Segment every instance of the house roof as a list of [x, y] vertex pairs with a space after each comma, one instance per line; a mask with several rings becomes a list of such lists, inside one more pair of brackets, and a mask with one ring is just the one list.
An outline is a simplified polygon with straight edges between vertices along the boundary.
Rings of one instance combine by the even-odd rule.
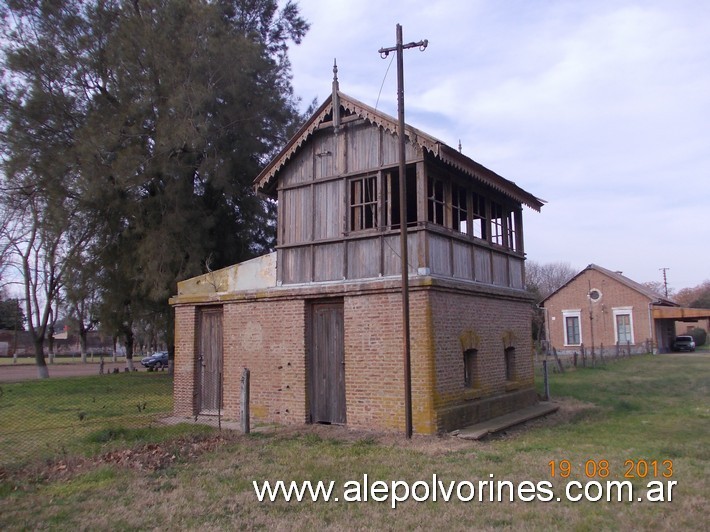
[[[334, 99], [338, 101], [338, 106], [350, 113], [390, 132], [396, 135], [398, 128], [398, 120], [351, 97], [336, 89], [330, 97], [322, 104], [279, 153], [254, 180], [255, 190], [268, 191], [273, 189], [277, 173], [332, 113]], [[409, 125], [405, 125], [405, 132], [409, 141], [427, 151], [440, 160], [511, 198], [539, 212], [545, 201], [524, 190], [513, 182], [499, 175], [437, 139]]]
[[586, 272], [592, 270], [599, 272], [611, 278], [648, 298], [654, 304], [658, 305], [678, 307], [678, 304], [666, 298], [662, 295], [646, 286], [626, 277], [619, 272], [612, 271], [595, 264], [590, 264], [572, 278], [560, 288], [551, 294], [541, 302], [542, 306], [548, 300]]

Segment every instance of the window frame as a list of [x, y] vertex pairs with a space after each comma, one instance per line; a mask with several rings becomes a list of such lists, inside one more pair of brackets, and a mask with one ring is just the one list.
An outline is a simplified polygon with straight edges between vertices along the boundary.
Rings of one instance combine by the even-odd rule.
[[[355, 176], [348, 179], [349, 208], [348, 213], [349, 232], [361, 232], [379, 228], [379, 206], [378, 173], [363, 175]], [[365, 186], [370, 183], [373, 186]]]
[[[617, 344], [625, 344], [628, 343], [635, 344], [634, 336], [633, 317], [633, 307], [628, 306], [626, 307], [613, 307], [612, 312], [614, 323], [614, 336]], [[628, 316], [628, 339], [620, 340], [619, 335], [619, 324], [618, 319], [622, 316]]]
[[[583, 339], [581, 323], [582, 323], [581, 316], [581, 309], [572, 309], [568, 310], [562, 310], [563, 320], [562, 320], [564, 339], [564, 346], [581, 346], [583, 343]], [[579, 338], [579, 343], [570, 343], [568, 336], [568, 319], [577, 319], [577, 331]]]

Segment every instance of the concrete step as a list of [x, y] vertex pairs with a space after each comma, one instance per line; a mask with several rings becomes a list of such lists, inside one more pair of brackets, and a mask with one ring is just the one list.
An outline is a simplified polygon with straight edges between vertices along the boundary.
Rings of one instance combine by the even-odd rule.
[[463, 428], [455, 432], [459, 438], [471, 440], [479, 440], [490, 434], [498, 432], [527, 421], [548, 415], [558, 410], [559, 406], [548, 402], [540, 402], [538, 404], [495, 418]]

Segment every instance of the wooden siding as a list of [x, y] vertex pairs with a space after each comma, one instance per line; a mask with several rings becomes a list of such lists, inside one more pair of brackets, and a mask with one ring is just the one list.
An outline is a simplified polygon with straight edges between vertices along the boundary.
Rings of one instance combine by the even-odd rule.
[[523, 289], [525, 285], [524, 280], [524, 270], [523, 265], [524, 263], [522, 259], [510, 257], [509, 259], [510, 285], [512, 288]]
[[312, 204], [312, 200], [310, 187], [300, 187], [302, 188], [291, 189], [284, 192], [284, 200], [282, 222], [284, 225], [282, 234], [286, 242], [291, 243], [303, 243], [311, 240], [312, 232], [312, 216], [309, 215], [313, 212]]
[[280, 250], [282, 256], [280, 278], [284, 284], [289, 284], [306, 282], [310, 281], [312, 277], [311, 258], [311, 249], [309, 245], [305, 247], [291, 248]]
[[442, 236], [432, 234], [429, 237], [429, 253], [428, 266], [432, 274], [438, 275], [451, 276], [452, 272], [451, 265], [451, 240]]
[[472, 252], [472, 248], [470, 244], [457, 241], [453, 241], [453, 267], [452, 276], [457, 278], [474, 280], [474, 272]]
[[[314, 246], [314, 282], [339, 280], [344, 278], [344, 269], [345, 243], [339, 241], [338, 243], [324, 244]], [[302, 279], [303, 282], [309, 279]]]
[[483, 248], [478, 248], [474, 250], [474, 254], [475, 280], [484, 283], [491, 284], [493, 279], [491, 267], [491, 250]]
[[[344, 231], [344, 180], [321, 183], [314, 184], [314, 198], [313, 205], [318, 207], [313, 209], [314, 219], [314, 241], [336, 238], [342, 238]], [[308, 215], [309, 211], [305, 211], [304, 215]]]
[[492, 264], [493, 280], [493, 284], [500, 286], [508, 286], [508, 271], [507, 256], [498, 252], [493, 252], [492, 258], [493, 258]]
[[[307, 144], [297, 151], [279, 175], [279, 207], [278, 283], [289, 284], [364, 279], [401, 275], [399, 236], [397, 228], [390, 230], [391, 214], [388, 210], [394, 191], [387, 188], [389, 173], [397, 174], [398, 146], [396, 134], [360, 120], [345, 124], [337, 134], [328, 129], [315, 132]], [[516, 247], [510, 250], [476, 238], [470, 229], [468, 235], [450, 229], [453, 222], [451, 209], [452, 183], [467, 183], [455, 175], [455, 171], [429, 158], [415, 145], [408, 143], [406, 149], [408, 172], [417, 175], [409, 184], [410, 194], [416, 198], [417, 225], [411, 227], [408, 240], [410, 273], [417, 274], [426, 271], [432, 275], [468, 280], [523, 290], [524, 258], [522, 251], [522, 222], [519, 207], [506, 202], [505, 209], [516, 211]], [[441, 223], [427, 222], [429, 206], [427, 179], [431, 173], [444, 181], [444, 207]], [[367, 177], [377, 178], [377, 184], [359, 199], [363, 206], [351, 205], [352, 181]], [[353, 218], [354, 209], [372, 209], [377, 208], [369, 218]], [[486, 189], [482, 192], [493, 201], [502, 201], [492, 190]], [[507, 217], [501, 218], [501, 231], [505, 233]], [[465, 205], [470, 224], [472, 205]], [[467, 188], [470, 202], [472, 188], [469, 182]], [[358, 227], [351, 227], [353, 220], [359, 220]]]
[[380, 255], [381, 249], [378, 237], [367, 239], [349, 241], [347, 244], [347, 253], [348, 279], [359, 279], [376, 277], [380, 275], [380, 267], [381, 259]]

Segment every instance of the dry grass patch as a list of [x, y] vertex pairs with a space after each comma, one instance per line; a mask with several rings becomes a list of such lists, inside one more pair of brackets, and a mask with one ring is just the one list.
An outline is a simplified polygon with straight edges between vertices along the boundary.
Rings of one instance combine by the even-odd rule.
[[[539, 530], [699, 530], [706, 526], [706, 506], [710, 493], [707, 481], [710, 465], [708, 390], [710, 357], [640, 357], [600, 369], [571, 372], [552, 377], [553, 396], [561, 402], [558, 413], [481, 442], [464, 441], [450, 436], [405, 438], [399, 435], [321, 426], [290, 427], [246, 436], [234, 433], [201, 436], [206, 443], [200, 452], [159, 463], [159, 467], [132, 467], [131, 458], [156, 450], [148, 444], [117, 446], [113, 440], [111, 451], [126, 460], [93, 460], [90, 467], [68, 476], [26, 482], [17, 489], [3, 481], [0, 496], [0, 528], [152, 529], [205, 530], [261, 529], [390, 530], [414, 529]], [[623, 480], [624, 460], [660, 460], [673, 459], [676, 487], [672, 502], [511, 502], [407, 501], [392, 508], [390, 502], [258, 502], [252, 481], [333, 481], [340, 496], [347, 481], [378, 480], [431, 481], [434, 474], [445, 483], [481, 480], [552, 481], [556, 495], [562, 495], [565, 479], [551, 479], [549, 461], [570, 460], [573, 470], [568, 480], [588, 481], [584, 474], [585, 461], [609, 460], [611, 480]], [[171, 453], [170, 446], [192, 441], [181, 437], [159, 443], [160, 452]], [[634, 487], [645, 490], [645, 479], [634, 479]]]

